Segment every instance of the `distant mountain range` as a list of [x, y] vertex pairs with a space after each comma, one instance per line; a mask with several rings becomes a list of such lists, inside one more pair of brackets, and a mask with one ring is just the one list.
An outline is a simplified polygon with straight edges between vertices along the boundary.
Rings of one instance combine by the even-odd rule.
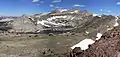
[[[116, 26], [118, 26], [120, 22], [119, 21], [120, 17], [119, 19], [119, 16], [105, 15], [100, 15], [92, 13], [89, 12], [85, 10], [83, 11], [77, 9], [73, 9], [69, 10], [67, 9], [64, 9], [60, 10], [56, 10], [52, 11], [49, 13], [44, 14], [44, 13], [37, 14], [31, 15], [24, 15], [20, 17], [0, 17], [0, 19], [4, 19], [8, 18], [11, 19], [15, 19], [11, 22], [6, 22], [4, 23], [11, 24], [11, 28], [13, 28], [8, 30], [8, 31], [12, 31], [10, 30], [17, 32], [28, 32], [43, 33], [47, 33], [60, 32], [64, 33], [69, 32], [73, 32], [77, 33], [86, 32], [93, 33], [93, 34], [97, 32], [104, 33], [104, 32], [109, 30]], [[3, 24], [1, 28], [2, 29], [5, 25]]]

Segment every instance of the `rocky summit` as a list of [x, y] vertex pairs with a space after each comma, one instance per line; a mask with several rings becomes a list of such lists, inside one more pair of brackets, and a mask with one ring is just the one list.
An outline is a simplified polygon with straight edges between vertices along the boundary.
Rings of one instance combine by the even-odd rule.
[[30, 15], [25, 15], [17, 17], [1, 17], [0, 22], [0, 57], [42, 57], [84, 57], [114, 57], [118, 56], [119, 57], [119, 38], [119, 32], [120, 16], [104, 15], [100, 15], [86, 11], [87, 10], [69, 9], [61, 9], [59, 10], [54, 10], [48, 13], [42, 13]]

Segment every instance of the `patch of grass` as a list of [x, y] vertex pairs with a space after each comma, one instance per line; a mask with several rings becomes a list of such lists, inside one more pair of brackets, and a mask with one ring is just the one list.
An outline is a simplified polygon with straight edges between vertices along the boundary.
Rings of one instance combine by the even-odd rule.
[[64, 35], [38, 35], [35, 37], [36, 36], [32, 36], [33, 39], [45, 39], [58, 38], [66, 38], [68, 36]]

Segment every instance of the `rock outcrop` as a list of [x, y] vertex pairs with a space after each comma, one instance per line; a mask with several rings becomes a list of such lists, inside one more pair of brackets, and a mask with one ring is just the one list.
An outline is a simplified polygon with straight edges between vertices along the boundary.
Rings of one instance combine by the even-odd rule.
[[[73, 54], [75, 53], [73, 51], [72, 55], [68, 56], [69, 57], [120, 57], [120, 47], [119, 49], [120, 45], [120, 26], [119, 26], [117, 27], [116, 27], [109, 31], [103, 34], [103, 35], [100, 40], [97, 41], [93, 44], [88, 47], [90, 48], [84, 51]], [[80, 49], [77, 49], [78, 52]]]

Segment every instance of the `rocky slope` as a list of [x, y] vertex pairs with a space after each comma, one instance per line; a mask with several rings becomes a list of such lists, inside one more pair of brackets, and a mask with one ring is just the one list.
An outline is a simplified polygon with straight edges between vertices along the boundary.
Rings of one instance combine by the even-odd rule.
[[119, 26], [117, 27], [116, 27], [113, 29], [103, 34], [103, 35], [100, 40], [97, 41], [93, 44], [88, 47], [90, 48], [84, 51], [81, 51], [79, 47], [78, 49], [77, 47], [76, 52], [75, 54], [75, 48], [74, 51], [71, 55], [70, 53], [70, 56], [67, 57], [120, 57], [120, 47], [119, 49], [120, 45], [120, 26]]

